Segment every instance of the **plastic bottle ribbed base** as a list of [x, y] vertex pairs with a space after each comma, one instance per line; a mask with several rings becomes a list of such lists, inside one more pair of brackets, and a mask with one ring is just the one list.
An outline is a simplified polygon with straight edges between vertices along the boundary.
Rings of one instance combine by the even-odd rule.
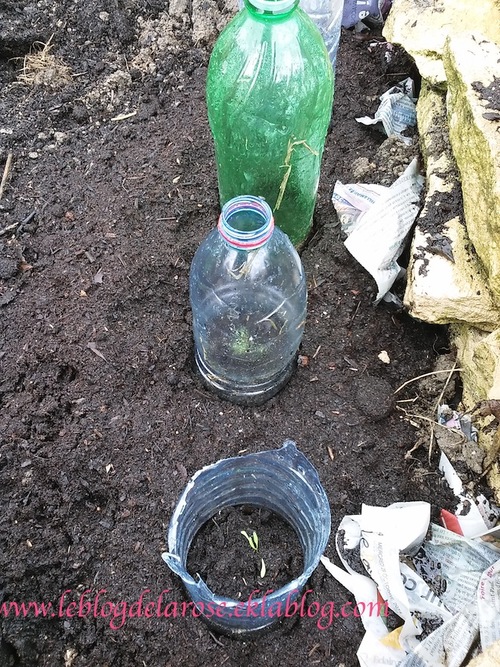
[[296, 367], [296, 355], [292, 360], [282, 371], [265, 382], [255, 385], [240, 383], [230, 382], [213, 373], [207, 366], [196, 349], [195, 354], [195, 360], [196, 368], [205, 385], [219, 396], [224, 399], [236, 404], [248, 406], [256, 406], [264, 403], [279, 392], [287, 384], [294, 372]]

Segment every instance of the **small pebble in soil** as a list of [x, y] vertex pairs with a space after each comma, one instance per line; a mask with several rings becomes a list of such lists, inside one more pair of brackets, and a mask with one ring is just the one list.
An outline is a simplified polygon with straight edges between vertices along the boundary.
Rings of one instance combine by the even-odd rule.
[[0, 279], [4, 280], [8, 279], [12, 277], [16, 274], [18, 270], [19, 264], [18, 260], [7, 258], [0, 258]]
[[394, 403], [394, 394], [391, 385], [383, 379], [365, 375], [359, 381], [356, 396], [356, 403], [358, 408], [367, 416], [376, 421], [388, 416], [392, 411]]

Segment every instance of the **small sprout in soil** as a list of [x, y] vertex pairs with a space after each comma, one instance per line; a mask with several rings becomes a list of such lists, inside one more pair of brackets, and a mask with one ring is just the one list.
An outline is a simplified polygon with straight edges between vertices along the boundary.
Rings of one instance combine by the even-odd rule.
[[[243, 536], [245, 537], [253, 551], [257, 552], [259, 548], [259, 539], [257, 534], [254, 530], [251, 536], [245, 531], [240, 531]], [[260, 578], [264, 578], [266, 574], [266, 566], [263, 558], [261, 558]]]
[[[237, 332], [235, 336], [234, 340], [232, 344], [232, 349], [235, 355], [243, 355], [248, 352], [251, 348], [253, 340], [252, 336], [248, 332], [245, 328], [240, 328]], [[241, 532], [244, 533], [244, 531]]]
[[254, 531], [252, 535], [250, 537], [246, 531], [241, 531], [241, 533], [247, 540], [251, 548], [256, 552], [258, 551], [259, 543], [258, 536], [256, 532]]

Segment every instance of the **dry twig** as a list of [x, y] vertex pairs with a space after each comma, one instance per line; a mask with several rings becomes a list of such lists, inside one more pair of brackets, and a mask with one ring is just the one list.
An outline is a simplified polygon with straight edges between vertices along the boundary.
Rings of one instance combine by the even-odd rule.
[[[455, 361], [453, 368], [449, 370], [449, 374], [434, 407], [433, 411], [435, 414], [440, 404], [446, 389], [452, 376], [456, 369], [456, 363]], [[431, 428], [430, 441], [429, 445], [428, 462], [430, 466], [433, 447], [434, 431], [434, 423], [432, 423]]]
[[9, 152], [7, 158], [2, 177], [0, 184], [0, 199], [2, 198], [4, 189], [11, 169], [13, 156], [12, 152]]
[[2, 236], [14, 229], [20, 224], [22, 224], [19, 222], [15, 222], [5, 228], [0, 230], [0, 236]]
[[289, 139], [287, 151], [284, 163], [281, 167], [286, 168], [286, 170], [280, 186], [276, 203], [273, 210], [276, 211], [280, 208], [285, 192], [289, 178], [291, 174], [292, 168], [291, 160], [293, 152], [297, 146], [303, 146], [314, 155], [318, 157], [319, 153], [307, 144], [306, 140], [292, 141]]
[[423, 378], [431, 376], [437, 374], [455, 372], [459, 372], [464, 369], [458, 368], [454, 365], [453, 369], [448, 369], [438, 370], [420, 375], [409, 380], [405, 382], [399, 387], [395, 390], [394, 394], [396, 394], [408, 385]]

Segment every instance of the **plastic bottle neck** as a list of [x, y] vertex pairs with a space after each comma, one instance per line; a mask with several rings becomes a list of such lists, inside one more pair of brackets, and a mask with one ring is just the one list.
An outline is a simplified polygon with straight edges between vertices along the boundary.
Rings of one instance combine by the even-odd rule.
[[252, 196], [240, 196], [231, 200], [224, 205], [218, 223], [218, 231], [222, 237], [231, 247], [248, 251], [256, 249], [264, 245], [272, 235], [274, 228], [274, 220], [271, 209], [264, 199]]
[[290, 12], [298, 6], [300, 0], [244, 0], [245, 6], [253, 13], [261, 15], [276, 16], [285, 14]]

